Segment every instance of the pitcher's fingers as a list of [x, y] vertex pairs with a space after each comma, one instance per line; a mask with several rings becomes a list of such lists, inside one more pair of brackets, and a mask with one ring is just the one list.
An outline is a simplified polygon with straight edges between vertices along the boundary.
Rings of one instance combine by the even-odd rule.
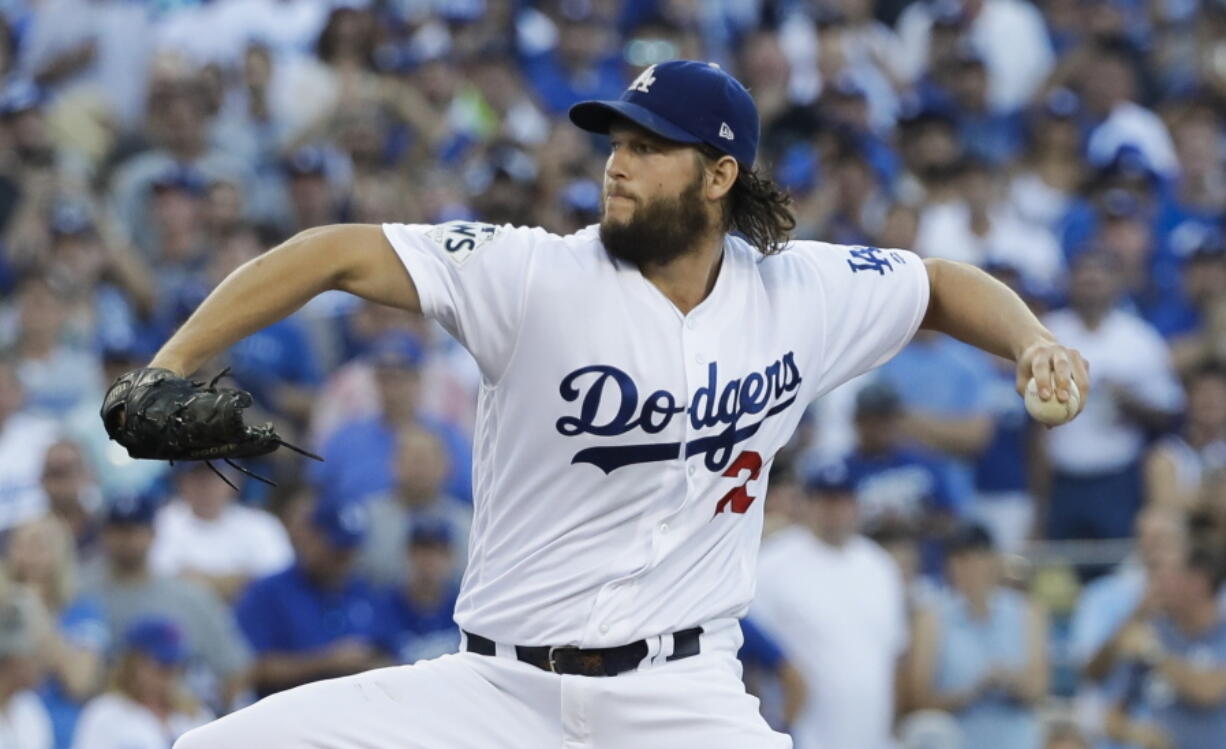
[[1050, 400], [1052, 392], [1052, 377], [1051, 348], [1043, 347], [1038, 350], [1031, 362], [1031, 375], [1035, 379], [1040, 399]]
[[1054, 384], [1056, 397], [1059, 402], [1068, 402], [1071, 393], [1070, 386], [1072, 380], [1072, 365], [1069, 352], [1063, 349], [1058, 349], [1054, 354]]

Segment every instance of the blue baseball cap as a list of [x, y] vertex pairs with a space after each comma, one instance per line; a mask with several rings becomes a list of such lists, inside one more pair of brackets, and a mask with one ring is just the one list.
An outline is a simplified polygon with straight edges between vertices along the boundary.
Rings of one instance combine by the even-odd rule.
[[808, 492], [824, 496], [849, 496], [854, 495], [855, 485], [849, 468], [845, 462], [838, 461], [823, 464], [807, 476], [804, 485]]
[[108, 525], [152, 525], [159, 505], [157, 498], [151, 492], [135, 492], [121, 494], [112, 498], [106, 505], [105, 520]]
[[322, 532], [331, 544], [339, 549], [354, 549], [365, 540], [370, 523], [368, 510], [365, 505], [357, 501], [324, 499], [317, 502], [311, 514], [311, 521], [315, 528]]
[[185, 662], [188, 654], [184, 637], [179, 627], [170, 619], [158, 616], [148, 616], [136, 620], [125, 630], [124, 641], [128, 649], [149, 656], [163, 666], [178, 666]]
[[569, 110], [569, 117], [576, 126], [593, 133], [607, 134], [613, 121], [620, 117], [668, 140], [690, 144], [705, 144], [731, 156], [745, 167], [753, 167], [759, 139], [759, 121], [756, 105], [744, 86], [714, 63], [675, 60], [648, 66], [615, 101], [581, 101]]

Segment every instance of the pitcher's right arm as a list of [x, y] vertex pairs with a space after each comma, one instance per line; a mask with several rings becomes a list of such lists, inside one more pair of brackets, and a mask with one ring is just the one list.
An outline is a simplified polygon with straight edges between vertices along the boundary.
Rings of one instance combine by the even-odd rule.
[[422, 311], [416, 287], [379, 225], [357, 224], [336, 224], [304, 230], [273, 249], [239, 267], [217, 286], [158, 352], [149, 366], [165, 368], [186, 377], [208, 360], [250, 334], [289, 315], [319, 293], [335, 289], [346, 291], [370, 301], [418, 312]]

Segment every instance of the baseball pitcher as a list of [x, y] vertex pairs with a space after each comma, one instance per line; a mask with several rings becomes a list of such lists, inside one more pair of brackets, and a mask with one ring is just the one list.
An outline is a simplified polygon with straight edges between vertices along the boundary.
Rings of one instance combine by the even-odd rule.
[[473, 354], [483, 374], [475, 441], [475, 508], [467, 566], [454, 618], [463, 632], [460, 652], [416, 664], [308, 684], [265, 699], [185, 735], [176, 747], [597, 748], [601, 749], [789, 747], [790, 739], [769, 729], [740, 681], [738, 622], [752, 599], [766, 485], [773, 458], [794, 431], [807, 404], [841, 383], [890, 359], [923, 325], [1016, 361], [1020, 394], [1033, 376], [1044, 399], [1069, 402], [1074, 383], [1085, 401], [1089, 394], [1086, 364], [1077, 352], [1060, 345], [1012, 292], [972, 266], [920, 258], [907, 251], [788, 240], [794, 224], [786, 195], [754, 166], [760, 127], [755, 104], [742, 84], [713, 64], [678, 60], [649, 67], [616, 101], [583, 102], [569, 112], [574, 125], [609, 137], [601, 223], [565, 237], [530, 228], [457, 221], [438, 225], [335, 225], [307, 230], [238, 269], [214, 290], [146, 368], [124, 376], [109, 391], [102, 412], [110, 434], [138, 457], [196, 459], [250, 456], [282, 445], [270, 428], [243, 424], [244, 394], [187, 380], [202, 363], [243, 337], [291, 313], [321, 291], [339, 289], [436, 319]]

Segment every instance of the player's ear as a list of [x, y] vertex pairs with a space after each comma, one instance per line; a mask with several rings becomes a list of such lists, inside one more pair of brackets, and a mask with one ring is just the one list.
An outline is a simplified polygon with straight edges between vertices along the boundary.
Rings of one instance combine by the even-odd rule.
[[709, 200], [716, 201], [722, 199], [732, 188], [736, 181], [739, 171], [739, 166], [735, 159], [728, 155], [724, 155], [707, 165], [706, 196]]

